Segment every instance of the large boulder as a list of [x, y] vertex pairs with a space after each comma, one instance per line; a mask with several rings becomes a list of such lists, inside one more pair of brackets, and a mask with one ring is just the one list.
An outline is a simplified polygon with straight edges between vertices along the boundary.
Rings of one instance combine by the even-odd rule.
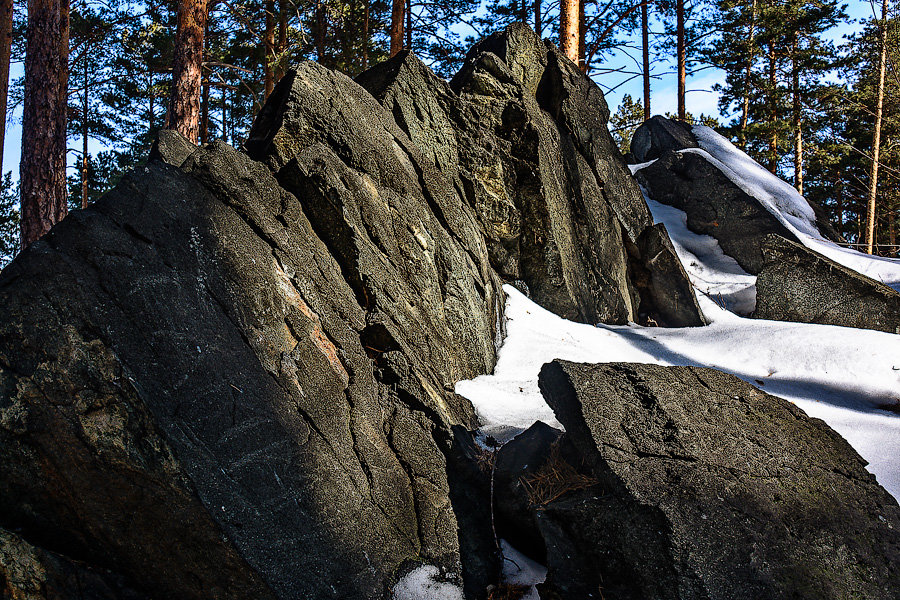
[[[688, 228], [693, 232], [711, 236], [717, 240], [725, 254], [734, 258], [746, 272], [757, 275], [765, 261], [762, 254], [762, 244], [767, 235], [774, 234], [795, 241], [800, 240], [756, 198], [747, 192], [746, 188], [733, 180], [734, 174], [726, 174], [701, 146], [689, 124], [656, 115], [641, 125], [632, 138], [631, 153], [638, 162], [653, 162], [637, 170], [635, 176], [653, 200], [678, 208], [686, 213]], [[835, 241], [842, 241], [822, 208], [813, 202], [803, 199], [798, 199], [809, 204], [816, 228], [823, 237]]]
[[574, 446], [583, 454], [599, 483], [597, 491], [548, 505], [543, 514], [549, 572], [542, 598], [586, 598], [599, 593], [608, 598], [729, 599], [733, 598], [894, 599], [900, 586], [900, 506], [865, 469], [865, 463], [836, 432], [787, 401], [766, 394], [731, 375], [704, 368], [615, 363], [592, 365], [555, 361], [542, 367], [539, 386]]
[[[472, 47], [464, 65], [448, 86], [413, 55], [404, 52], [356, 77], [389, 111], [400, 127], [453, 181], [480, 221], [493, 266], [504, 279], [523, 282], [536, 302], [566, 318], [593, 323], [622, 323], [650, 317], [666, 325], [693, 325], [703, 321], [698, 308], [686, 318], [685, 311], [674, 311], [634, 284], [632, 270], [661, 270], [663, 263], [648, 264], [638, 250], [638, 239], [653, 224], [640, 192], [612, 140], [607, 127], [609, 112], [601, 90], [551, 45], [545, 43], [524, 24], [515, 24]], [[660, 276], [674, 279], [687, 276], [679, 269]]]
[[453, 428], [476, 426], [472, 405], [452, 392], [455, 381], [491, 371], [501, 333], [503, 296], [471, 209], [370, 95], [346, 77], [306, 62], [280, 84], [253, 130], [251, 158], [219, 142], [192, 152], [172, 136], [157, 145], [156, 156], [89, 209], [75, 212], [0, 273], [0, 522], [31, 544], [125, 578], [142, 594], [175, 598], [378, 598], [411, 566], [427, 562], [470, 590], [485, 590], [492, 560], [460, 553], [461, 543], [477, 550], [479, 531], [461, 530], [454, 503], [475, 504], [453, 462], [461, 460]]
[[638, 163], [644, 163], [658, 158], [667, 151], [674, 151], [699, 147], [690, 124], [657, 115], [652, 117], [640, 125], [633, 134], [630, 145], [631, 154]]
[[762, 243], [767, 235], [774, 234], [793, 239], [797, 239], [784, 225], [752, 196], [746, 192], [701, 153], [667, 150], [650, 165], [638, 170], [635, 176], [652, 199], [685, 211], [689, 229], [694, 232], [711, 236], [717, 240], [724, 253], [734, 258], [747, 273], [757, 274], [763, 266]]
[[758, 318], [835, 325], [900, 333], [900, 293], [888, 286], [865, 276], [801, 245], [776, 235], [770, 235], [763, 241], [762, 248], [765, 262], [757, 278], [757, 301], [754, 316]]

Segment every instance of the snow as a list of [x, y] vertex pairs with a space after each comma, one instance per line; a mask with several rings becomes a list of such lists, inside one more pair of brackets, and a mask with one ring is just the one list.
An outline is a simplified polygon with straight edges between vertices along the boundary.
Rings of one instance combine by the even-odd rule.
[[667, 365], [695, 365], [712, 367], [734, 374], [765, 391], [792, 401], [812, 416], [823, 419], [840, 434], [870, 463], [868, 468], [891, 494], [900, 499], [900, 416], [880, 407], [900, 402], [900, 335], [832, 326], [747, 319], [727, 311], [705, 296], [698, 297], [702, 310], [711, 323], [703, 328], [660, 328], [636, 326], [594, 326], [567, 321], [533, 303], [512, 286], [505, 286], [507, 333], [493, 374], [457, 383], [455, 391], [471, 400], [482, 422], [484, 432], [504, 442], [539, 420], [558, 428], [562, 428], [538, 390], [538, 374], [542, 365], [556, 358], [582, 362], [634, 362]]
[[401, 578], [393, 588], [393, 600], [464, 600], [463, 591], [454, 584], [440, 581], [440, 571], [438, 567], [431, 565], [422, 565]]
[[754, 197], [807, 247], [847, 267], [900, 290], [900, 260], [871, 256], [838, 245], [822, 236], [815, 224], [815, 214], [804, 198], [789, 184], [779, 179], [711, 128], [695, 124], [693, 131], [701, 149], [687, 149], [682, 151], [699, 154], [716, 166], [733, 182], [750, 195]]
[[642, 189], [646, 201], [655, 223], [664, 223], [676, 252], [696, 290], [704, 294], [734, 313], [748, 315], [755, 310], [756, 300], [756, 277], [745, 272], [734, 259], [724, 254], [716, 239], [710, 236], [694, 233], [687, 228], [687, 214], [679, 209], [651, 200]]
[[514, 548], [505, 540], [500, 539], [501, 549], [504, 559], [502, 569], [502, 576], [505, 583], [531, 586], [529, 591], [523, 596], [521, 600], [539, 600], [539, 594], [534, 586], [545, 581], [547, 573], [547, 568], [524, 555]]

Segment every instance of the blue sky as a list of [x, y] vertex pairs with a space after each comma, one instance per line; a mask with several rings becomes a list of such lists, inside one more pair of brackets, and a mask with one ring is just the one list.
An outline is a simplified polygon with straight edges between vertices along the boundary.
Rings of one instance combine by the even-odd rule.
[[[712, 70], [706, 70], [694, 77], [689, 77], [687, 86], [688, 90], [686, 101], [688, 112], [697, 115], [701, 113], [718, 115], [718, 95], [711, 88], [722, 79], [722, 74]], [[659, 77], [651, 83], [651, 107], [654, 114], [673, 112], [677, 109], [674, 62], [659, 62], [652, 70]], [[635, 98], [642, 97], [641, 82], [639, 77], [623, 83], [631, 75], [620, 75], [616, 73], [607, 73], [595, 78], [604, 89], [610, 109], [614, 112], [624, 94], [630, 94]], [[21, 145], [20, 113], [16, 113], [7, 125], [3, 161], [3, 172], [12, 171], [14, 180], [18, 178], [18, 168]], [[853, 0], [848, 3], [849, 21], [831, 31], [830, 36], [839, 44], [845, 35], [857, 31], [860, 27], [858, 20], [872, 17], [872, 7], [869, 1]], [[609, 58], [603, 67], [630, 71], [634, 70], [633, 61], [621, 53]], [[11, 67], [11, 78], [21, 77], [22, 71], [22, 57], [13, 57], [14, 63]], [[93, 154], [104, 147], [92, 140], [88, 147]], [[70, 147], [80, 147], [80, 139], [70, 140]], [[76, 156], [70, 152], [69, 161], [70, 165], [74, 163]]]

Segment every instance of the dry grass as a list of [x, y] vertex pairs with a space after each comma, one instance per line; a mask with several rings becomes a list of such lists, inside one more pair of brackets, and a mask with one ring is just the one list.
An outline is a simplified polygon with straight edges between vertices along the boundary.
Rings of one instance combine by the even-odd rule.
[[519, 600], [524, 597], [526, 593], [530, 590], [530, 586], [515, 584], [502, 583], [499, 585], [489, 587], [488, 600]]
[[591, 487], [599, 483], [596, 478], [580, 473], [562, 457], [558, 444], [554, 443], [551, 447], [550, 455], [544, 465], [534, 473], [521, 478], [521, 482], [525, 489], [531, 505], [542, 507], [559, 498], [569, 492]]

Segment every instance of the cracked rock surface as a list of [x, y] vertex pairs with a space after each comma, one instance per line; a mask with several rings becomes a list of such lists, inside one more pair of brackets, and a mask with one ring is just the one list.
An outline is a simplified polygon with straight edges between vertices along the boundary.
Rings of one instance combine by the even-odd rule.
[[[732, 598], [895, 599], [900, 579], [900, 506], [864, 468], [865, 462], [839, 435], [786, 400], [770, 396], [731, 375], [705, 368], [616, 363], [592, 365], [555, 361], [541, 368], [540, 387], [571, 442], [591, 466], [600, 491], [551, 503], [543, 513], [549, 572], [542, 598], [586, 598], [600, 590], [606, 598], [728, 599]], [[555, 569], [550, 555], [578, 557]]]
[[871, 329], [900, 334], [900, 293], [885, 284], [860, 274], [801, 245], [779, 236], [772, 235], [763, 240], [762, 249], [765, 262], [757, 278], [757, 301], [754, 317], [765, 319], [814, 323]]
[[460, 552], [459, 527], [451, 495], [453, 426], [474, 427], [477, 421], [470, 403], [452, 392], [454, 382], [492, 370], [502, 321], [503, 295], [471, 211], [373, 98], [347, 77], [306, 62], [283, 82], [271, 103], [282, 102], [278, 128], [261, 117], [258, 126], [273, 135], [266, 150], [251, 151], [260, 161], [219, 142], [186, 154], [175, 139], [158, 145], [155, 157], [88, 210], [77, 211], [0, 273], [0, 521], [36, 545], [116, 573], [159, 598], [380, 598], [407, 566], [424, 562], [440, 566], [448, 579], [478, 588]]
[[[680, 262], [655, 260], [644, 252], [639, 239], [652, 225], [652, 219], [639, 189], [616, 148], [607, 127], [609, 111], [599, 87], [524, 24], [514, 24], [471, 47], [463, 67], [449, 84], [438, 78], [415, 56], [405, 52], [359, 75], [356, 80], [380, 101], [415, 145], [451, 180], [457, 193], [473, 211], [483, 232], [491, 264], [502, 278], [523, 283], [534, 301], [567, 319], [591, 323], [622, 323], [650, 318], [666, 326], [695, 326], [704, 322]], [[675, 303], [655, 294], [645, 272], [690, 292]]]

